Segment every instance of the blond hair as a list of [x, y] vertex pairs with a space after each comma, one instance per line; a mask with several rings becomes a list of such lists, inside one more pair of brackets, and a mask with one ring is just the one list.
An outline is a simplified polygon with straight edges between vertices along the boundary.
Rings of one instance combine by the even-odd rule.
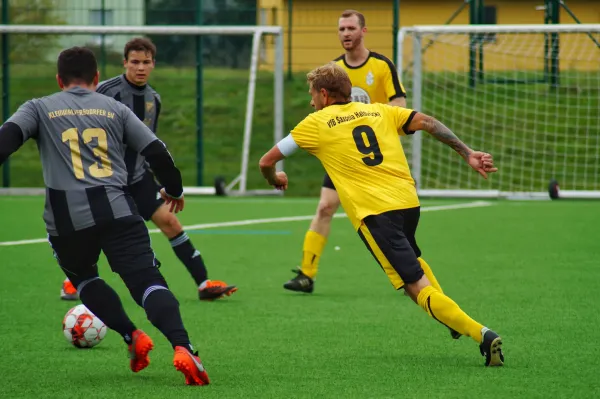
[[307, 74], [307, 81], [311, 89], [318, 91], [325, 89], [331, 97], [336, 97], [347, 102], [350, 99], [352, 86], [350, 79], [345, 70], [334, 62], [330, 62], [317, 68], [316, 68]]
[[363, 14], [356, 10], [350, 9], [343, 11], [340, 17], [341, 18], [348, 18], [353, 16], [357, 16], [360, 28], [364, 28], [366, 26], [366, 22], [365, 18]]

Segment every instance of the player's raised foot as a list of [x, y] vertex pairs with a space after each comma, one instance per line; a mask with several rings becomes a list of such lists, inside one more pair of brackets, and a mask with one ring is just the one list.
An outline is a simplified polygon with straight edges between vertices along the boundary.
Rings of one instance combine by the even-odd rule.
[[209, 378], [205, 369], [197, 353], [197, 352], [193, 354], [185, 348], [178, 345], [175, 349], [173, 363], [176, 369], [184, 374], [186, 381], [186, 385], [209, 385]]
[[133, 372], [139, 372], [149, 365], [150, 361], [148, 354], [154, 347], [153, 341], [151, 339], [147, 334], [140, 330], [135, 330], [132, 336], [132, 343], [128, 346], [129, 350], [130, 367]]
[[227, 285], [224, 281], [208, 280], [203, 283], [203, 287], [199, 289], [199, 299], [209, 301], [216, 300], [222, 298], [226, 296], [230, 296], [237, 291], [237, 287], [233, 285]]
[[66, 279], [68, 280], [63, 281], [61, 292], [60, 296], [62, 300], [78, 300], [79, 298], [78, 292], [70, 280]]
[[495, 332], [484, 327], [482, 331], [483, 338], [480, 347], [480, 351], [482, 355], [486, 358], [485, 362], [485, 366], [502, 366], [504, 363], [504, 357], [502, 351], [502, 338]]
[[282, 286], [288, 290], [307, 293], [312, 293], [314, 289], [314, 280], [306, 275], [299, 269], [291, 270], [298, 275], [291, 279]]

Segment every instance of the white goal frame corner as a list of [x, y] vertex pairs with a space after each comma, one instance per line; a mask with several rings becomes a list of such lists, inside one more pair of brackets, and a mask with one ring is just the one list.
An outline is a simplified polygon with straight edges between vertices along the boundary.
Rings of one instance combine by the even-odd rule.
[[[600, 24], [527, 24], [497, 25], [417, 25], [409, 27], [403, 27], [397, 31], [396, 41], [398, 52], [395, 60], [398, 76], [402, 80], [404, 56], [404, 49], [407, 37], [411, 37], [413, 41], [413, 68], [412, 91], [410, 95], [412, 99], [412, 108], [418, 110], [422, 108], [422, 80], [423, 76], [422, 65], [422, 40], [424, 35], [436, 35], [454, 33], [464, 34], [475, 33], [581, 33], [600, 32]], [[418, 131], [414, 135], [411, 141], [412, 159], [411, 172], [417, 183], [417, 191], [419, 196], [428, 197], [451, 198], [475, 198], [529, 200], [550, 199], [554, 195], [561, 198], [578, 199], [600, 199], [600, 191], [586, 190], [559, 190], [558, 186], [549, 188], [547, 192], [518, 192], [495, 190], [443, 189], [430, 189], [418, 187], [421, 178], [422, 132]]]
[[[252, 47], [243, 138], [240, 172], [230, 183], [225, 186], [219, 185], [216, 178], [214, 186], [206, 186], [202, 187], [186, 186], [184, 192], [191, 195], [231, 195], [235, 196], [256, 195], [281, 195], [282, 191], [274, 190], [248, 190], [247, 186], [252, 128], [258, 68], [260, 57], [260, 47], [263, 36], [275, 36], [274, 55], [274, 125], [273, 130], [274, 144], [283, 139], [284, 111], [283, 105], [284, 97], [284, 59], [283, 26], [257, 26], [253, 25], [241, 26], [164, 26], [160, 25], [122, 26], [30, 25], [0, 25], [0, 33], [27, 34], [127, 34], [136, 35], [140, 34], [201, 36], [206, 35], [252, 35]], [[8, 194], [30, 189], [12, 188], [4, 191]], [[283, 160], [277, 164], [278, 171], [283, 169]]]

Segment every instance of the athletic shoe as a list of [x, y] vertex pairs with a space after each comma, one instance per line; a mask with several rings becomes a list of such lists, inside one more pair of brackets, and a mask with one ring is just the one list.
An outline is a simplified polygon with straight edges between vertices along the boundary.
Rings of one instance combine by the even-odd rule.
[[485, 366], [502, 366], [504, 363], [504, 358], [502, 350], [502, 338], [498, 334], [491, 330], [485, 328], [482, 330], [483, 336], [482, 342], [480, 345], [480, 351], [482, 356], [485, 356], [486, 360], [485, 362]]
[[226, 296], [230, 296], [237, 291], [236, 286], [228, 286], [225, 282], [221, 281], [217, 281], [207, 280], [205, 286], [201, 289], [199, 289], [199, 300], [206, 300], [210, 301], [215, 300], [222, 298]]
[[154, 347], [153, 341], [151, 339], [147, 334], [140, 330], [135, 330], [132, 336], [132, 343], [128, 346], [130, 362], [130, 367], [133, 372], [139, 372], [149, 365], [150, 361], [148, 354]]
[[288, 290], [307, 293], [312, 293], [314, 289], [314, 280], [302, 273], [301, 269], [291, 270], [298, 275], [284, 284], [283, 287]]
[[197, 352], [193, 354], [185, 348], [178, 345], [175, 349], [173, 363], [176, 369], [184, 374], [186, 381], [186, 385], [209, 385], [209, 378], [199, 357]]
[[73, 301], [75, 300], [79, 300], [79, 296], [77, 290], [71, 282], [70, 280], [66, 279], [63, 283], [62, 285], [61, 292], [60, 296], [62, 300], [69, 300]]

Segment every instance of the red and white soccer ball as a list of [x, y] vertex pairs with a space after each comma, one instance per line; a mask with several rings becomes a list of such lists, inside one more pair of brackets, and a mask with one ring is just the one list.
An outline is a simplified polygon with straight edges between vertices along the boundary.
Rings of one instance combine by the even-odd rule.
[[82, 304], [74, 307], [68, 311], [63, 320], [63, 332], [66, 340], [78, 348], [90, 348], [95, 346], [100, 343], [106, 334], [107, 328], [105, 324]]

